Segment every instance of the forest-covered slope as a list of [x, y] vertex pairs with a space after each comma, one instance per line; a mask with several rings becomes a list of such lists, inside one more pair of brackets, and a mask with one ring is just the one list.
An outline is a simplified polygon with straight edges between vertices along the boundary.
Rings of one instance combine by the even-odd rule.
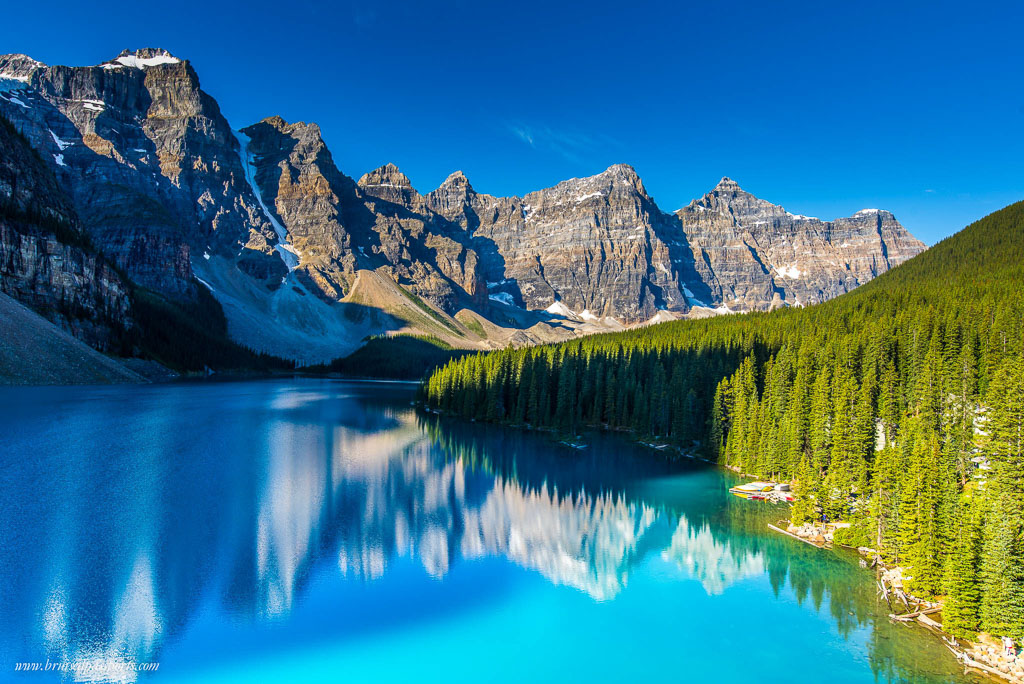
[[818, 306], [697, 321], [683, 321], [541, 347], [477, 354], [455, 360], [432, 374], [424, 384], [425, 399], [431, 406], [477, 418], [573, 431], [585, 426], [626, 429], [706, 452], [720, 462], [765, 477], [797, 480], [799, 497], [792, 514], [795, 522], [821, 513], [854, 522], [848, 542], [875, 547], [886, 561], [906, 568], [911, 591], [924, 596], [945, 595], [944, 626], [955, 634], [968, 637], [979, 630], [1024, 638], [1024, 234], [1024, 201], [985, 217], [913, 259], [851, 293]]

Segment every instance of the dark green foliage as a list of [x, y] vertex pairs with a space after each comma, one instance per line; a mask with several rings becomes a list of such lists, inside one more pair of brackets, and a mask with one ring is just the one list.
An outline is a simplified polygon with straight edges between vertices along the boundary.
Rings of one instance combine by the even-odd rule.
[[947, 594], [942, 613], [944, 630], [960, 638], [974, 639], [980, 625], [981, 588], [979, 579], [981, 536], [980, 514], [969, 502], [964, 503], [957, 517], [952, 546], [946, 560], [945, 583]]
[[[961, 634], [980, 629], [1021, 638], [1024, 634], [1024, 316], [1024, 205], [1021, 201], [989, 216], [846, 296], [813, 307], [672, 323], [547, 346], [474, 355], [448, 363], [424, 382], [425, 399], [435, 407], [481, 419], [568, 429], [585, 426], [630, 430], [690, 448], [696, 443], [719, 462], [762, 477], [796, 480], [798, 497], [792, 518], [803, 520], [821, 515], [853, 521], [849, 542], [870, 542], [886, 561], [906, 567], [911, 590], [924, 596], [953, 594], [953, 625]], [[976, 532], [964, 532], [961, 498], [987, 513]]]
[[441, 364], [469, 353], [468, 351], [455, 349], [440, 339], [431, 336], [413, 335], [401, 335], [385, 336], [374, 336], [362, 347], [349, 356], [337, 359], [328, 364], [305, 367], [304, 370], [312, 372], [333, 372], [355, 377], [368, 377], [407, 380], [417, 380]]
[[150, 290], [135, 288], [132, 298], [135, 329], [129, 332], [135, 345], [142, 354], [172, 369], [185, 372], [200, 372], [206, 369], [221, 371], [284, 371], [294, 369], [294, 362], [251, 350], [231, 341], [227, 334], [227, 324], [221, 306], [205, 287], [196, 286], [197, 296], [193, 301], [172, 301]]
[[870, 520], [864, 517], [857, 517], [851, 523], [849, 527], [840, 528], [835, 531], [833, 541], [835, 543], [856, 548], [865, 547], [871, 547], [874, 541], [872, 537], [873, 530], [871, 527]]

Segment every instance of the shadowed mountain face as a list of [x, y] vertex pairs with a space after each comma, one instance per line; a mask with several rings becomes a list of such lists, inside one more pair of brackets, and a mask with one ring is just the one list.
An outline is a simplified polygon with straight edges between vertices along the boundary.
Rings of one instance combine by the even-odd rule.
[[[96, 251], [83, 234], [80, 222], [70, 200], [45, 162], [9, 124], [0, 120], [0, 292], [18, 300], [64, 330], [101, 351], [116, 352], [121, 332], [132, 324], [127, 284]], [[10, 317], [4, 318], [3, 336], [17, 349], [27, 340], [27, 332]], [[22, 368], [30, 376], [33, 369]]]
[[177, 296], [189, 295], [192, 259], [210, 251], [237, 259], [238, 265], [256, 278], [283, 270], [278, 259], [270, 259], [275, 234], [246, 183], [236, 141], [215, 100], [200, 89], [198, 77], [189, 64], [162, 51], [144, 50], [123, 54], [102, 65], [87, 67], [48, 67], [19, 56], [0, 57], [0, 74], [14, 77], [4, 81], [2, 111], [50, 164], [71, 196], [85, 227], [100, 247], [140, 284]]
[[[729, 179], [674, 214], [661, 211], [632, 167], [620, 163], [590, 178], [572, 179], [521, 197], [496, 197], [477, 192], [462, 172], [453, 173], [437, 190], [421, 195], [399, 169], [390, 163], [355, 180], [340, 171], [315, 124], [288, 123], [276, 116], [234, 132], [188, 62], [161, 50], [143, 49], [92, 67], [46, 66], [23, 55], [0, 55], [0, 113], [22, 132], [56, 174], [93, 241], [138, 283], [179, 299], [194, 296], [193, 271], [224, 306], [231, 336], [249, 346], [309, 362], [349, 352], [366, 334], [401, 330], [432, 333], [458, 346], [484, 348], [543, 341], [687, 315], [811, 304], [845, 292], [925, 249], [887, 212], [869, 209], [831, 223], [795, 215], [745, 192]], [[378, 313], [359, 316], [357, 331], [345, 303], [356, 303]]]

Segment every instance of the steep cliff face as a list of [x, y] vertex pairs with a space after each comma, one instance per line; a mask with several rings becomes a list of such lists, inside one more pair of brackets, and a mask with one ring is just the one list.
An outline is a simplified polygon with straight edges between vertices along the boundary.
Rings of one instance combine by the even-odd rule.
[[375, 220], [368, 234], [372, 254], [384, 259], [386, 271], [398, 282], [418, 295], [435, 303], [450, 313], [473, 302], [482, 303], [485, 290], [483, 279], [478, 270], [479, 260], [477, 255], [466, 243], [468, 235], [432, 210], [427, 199], [413, 188], [408, 178], [394, 164], [388, 164], [362, 176], [358, 183], [367, 208]]
[[499, 198], [475, 192], [462, 174], [454, 175], [428, 196], [430, 208], [461, 226], [472, 235], [471, 243], [483, 257], [490, 297], [507, 303], [590, 319], [615, 318], [623, 322], [646, 321], [662, 309], [685, 314], [688, 306], [679, 286], [680, 266], [684, 260], [673, 221], [659, 210], [631, 166], [615, 165], [597, 176], [572, 180], [521, 197]]
[[292, 266], [304, 284], [327, 302], [341, 301], [351, 290], [357, 269], [376, 269], [411, 292], [451, 314], [485, 291], [476, 271], [477, 256], [460, 241], [460, 232], [430, 210], [425, 200], [396, 166], [390, 164], [365, 174], [357, 183], [339, 171], [315, 124], [287, 123], [279, 117], [272, 117], [240, 131], [259, 195], [283, 233], [281, 243], [296, 257]]
[[735, 310], [756, 310], [781, 305], [806, 305], [820, 302], [848, 291], [924, 250], [925, 245], [911, 236], [889, 212], [872, 209], [862, 210], [851, 217], [824, 222], [816, 218], [791, 214], [781, 207], [759, 199], [743, 190], [730, 178], [725, 178], [710, 192], [676, 213], [696, 255], [696, 266], [706, 289], [699, 293], [712, 306], [723, 305]]
[[661, 213], [631, 166], [617, 165], [594, 177], [570, 180], [523, 197], [497, 198], [475, 192], [462, 174], [455, 174], [428, 196], [428, 206], [472, 235], [471, 244], [480, 253], [492, 299], [581, 318], [614, 318], [627, 324], [648, 320], [660, 310], [676, 315], [687, 313], [691, 306], [733, 311], [766, 309], [781, 305], [804, 305], [819, 302], [846, 292], [922, 251], [926, 247], [910, 235], [888, 211], [868, 210], [830, 222], [791, 214], [781, 207], [755, 197], [726, 177], [713, 191], [671, 216]]
[[302, 123], [288, 124], [279, 117], [271, 117], [238, 132], [247, 172], [259, 200], [275, 227], [279, 240], [277, 248], [284, 262], [318, 295], [328, 301], [339, 301], [350, 289], [355, 271], [351, 234], [347, 226], [358, 203], [354, 182], [337, 169], [316, 125]]
[[[161, 50], [142, 49], [92, 67], [47, 66], [23, 55], [0, 55], [0, 110], [28, 139], [70, 197], [69, 206], [95, 244], [138, 283], [175, 299], [197, 298], [193, 272], [223, 306], [232, 338], [254, 348], [308, 361], [323, 361], [351, 350], [367, 335], [395, 331], [428, 332], [459, 346], [489, 347], [544, 341], [688, 315], [810, 304], [842, 294], [924, 249], [887, 211], [867, 210], [830, 222], [796, 215], [746, 192], [729, 179], [674, 214], [661, 211], [632, 167], [619, 163], [592, 177], [572, 179], [521, 197], [498, 197], [477, 192], [463, 173], [454, 173], [434, 191], [421, 195], [398, 168], [389, 163], [354, 180], [340, 171], [315, 124], [289, 123], [276, 116], [234, 132], [188, 62]], [[54, 248], [8, 233], [3, 236], [8, 254], [32, 254], [22, 261], [38, 263]]]
[[46, 66], [18, 55], [0, 57], [0, 113], [4, 113], [49, 161], [69, 193], [86, 230], [107, 253], [139, 283], [170, 295], [187, 296], [191, 286], [190, 256], [213, 252], [233, 256], [244, 270], [277, 283], [270, 276], [282, 267], [271, 253], [277, 236], [246, 182], [237, 142], [214, 100], [200, 89], [198, 76], [188, 63], [159, 50], [149, 49], [123, 53], [108, 63], [87, 67]]
[[0, 290], [40, 313], [76, 337], [101, 350], [109, 350], [118, 343], [120, 332], [131, 326], [130, 305], [127, 283], [99, 256], [84, 237], [77, 216], [51, 171], [37, 154], [6, 120], [0, 120]]

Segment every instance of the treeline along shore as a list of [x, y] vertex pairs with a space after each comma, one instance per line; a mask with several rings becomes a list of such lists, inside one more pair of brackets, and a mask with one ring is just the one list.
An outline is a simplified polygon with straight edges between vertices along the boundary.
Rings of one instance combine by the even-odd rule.
[[621, 430], [703, 452], [706, 457], [760, 477], [796, 482], [797, 497], [791, 516], [794, 523], [822, 516], [850, 522], [844, 543], [873, 548], [886, 565], [902, 567], [907, 589], [917, 596], [943, 599], [942, 629], [960, 638], [975, 639], [979, 632], [1024, 639], [1024, 201], [989, 215], [899, 267], [844, 296], [817, 306], [665, 324], [544, 346], [468, 355], [445, 364], [423, 381], [422, 394], [427, 406], [476, 419], [573, 432], [586, 427]]

